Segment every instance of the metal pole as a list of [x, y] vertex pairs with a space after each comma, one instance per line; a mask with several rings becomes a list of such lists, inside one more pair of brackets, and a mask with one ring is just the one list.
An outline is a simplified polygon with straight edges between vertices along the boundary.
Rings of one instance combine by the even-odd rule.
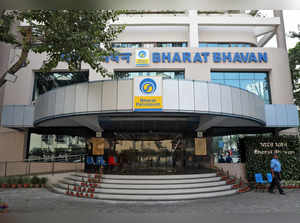
[[31, 176], [31, 161], [29, 161], [28, 175], [29, 176]]
[[54, 175], [54, 159], [52, 162], [52, 175]]
[[7, 175], [7, 161], [5, 161], [5, 178]]

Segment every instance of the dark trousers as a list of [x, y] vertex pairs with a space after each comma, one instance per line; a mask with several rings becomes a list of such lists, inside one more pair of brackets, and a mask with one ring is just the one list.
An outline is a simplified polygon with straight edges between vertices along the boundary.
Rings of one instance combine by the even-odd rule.
[[274, 188], [276, 185], [280, 193], [283, 193], [283, 191], [280, 185], [280, 179], [281, 181], [280, 177], [280, 173], [278, 172], [274, 172], [274, 176], [273, 178], [270, 186], [269, 189], [270, 193], [271, 191], [272, 193]]

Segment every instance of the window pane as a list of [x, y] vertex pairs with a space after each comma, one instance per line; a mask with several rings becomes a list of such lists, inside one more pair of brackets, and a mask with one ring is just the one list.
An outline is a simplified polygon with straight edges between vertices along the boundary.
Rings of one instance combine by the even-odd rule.
[[114, 79], [131, 79], [135, 77], [139, 77], [156, 76], [160, 76], [167, 79], [184, 79], [184, 71], [143, 71], [137, 72], [131, 71], [133, 72], [123, 71], [115, 71], [114, 74]]
[[207, 47], [217, 47], [217, 44], [215, 43], [209, 43], [208, 42]]
[[219, 44], [219, 47], [229, 47], [229, 44], [224, 44], [226, 43], [222, 44]]
[[254, 80], [254, 73], [242, 72], [240, 74], [240, 79], [243, 79]]
[[264, 81], [258, 81], [254, 80], [252, 85], [251, 88], [251, 92], [252, 92], [261, 97], [264, 98]]
[[224, 78], [227, 79], [239, 79], [240, 78], [240, 74], [237, 72], [228, 72], [224, 73]]
[[212, 80], [213, 83], [216, 83], [225, 84], [225, 81], [223, 80]]
[[212, 72], [211, 75], [211, 79], [224, 79], [224, 74], [221, 72]]
[[231, 86], [240, 88], [238, 87], [240, 87], [239, 80], [225, 80], [225, 84]]
[[89, 72], [87, 71], [82, 71], [78, 72], [51, 72], [47, 73], [35, 72], [35, 90], [34, 88], [35, 94], [34, 93], [35, 98], [34, 99], [40, 95], [46, 92], [56, 88], [84, 82], [88, 82], [89, 78]]
[[31, 133], [30, 138], [29, 148], [27, 156], [28, 159], [42, 159], [49, 162], [55, 159], [60, 162], [78, 162], [80, 157], [74, 155], [83, 155], [87, 153], [86, 148], [86, 138], [77, 136], [47, 135], [43, 135]]
[[253, 85], [253, 80], [240, 80], [240, 86], [241, 88], [249, 91], [252, 92], [253, 90], [252, 91]]
[[254, 76], [256, 80], [265, 80], [267, 76], [267, 74], [265, 73], [255, 73]]
[[207, 45], [206, 43], [199, 43], [199, 48], [203, 48], [208, 46]]
[[267, 77], [267, 73], [261, 72], [257, 72], [252, 73], [248, 72], [211, 72], [211, 81], [215, 83], [219, 83], [224, 84], [229, 86], [238, 87], [242, 89], [247, 90], [257, 95], [263, 99], [266, 104], [270, 104], [270, 96], [269, 85]]

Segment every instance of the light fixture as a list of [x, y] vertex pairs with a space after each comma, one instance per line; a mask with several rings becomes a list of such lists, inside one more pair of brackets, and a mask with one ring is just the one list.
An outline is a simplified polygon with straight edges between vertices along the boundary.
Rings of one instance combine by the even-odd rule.
[[199, 138], [203, 138], [203, 132], [199, 131], [197, 133], [197, 137]]

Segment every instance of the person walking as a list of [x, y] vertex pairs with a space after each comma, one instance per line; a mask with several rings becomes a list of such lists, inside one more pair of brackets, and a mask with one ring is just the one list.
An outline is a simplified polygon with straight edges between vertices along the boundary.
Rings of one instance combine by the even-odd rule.
[[281, 169], [281, 165], [278, 159], [278, 155], [276, 154], [274, 154], [272, 161], [271, 159], [271, 163], [272, 181], [268, 191], [270, 192], [268, 193], [274, 193], [274, 188], [276, 185], [278, 189], [280, 194], [283, 195], [285, 195], [285, 193], [282, 189], [280, 185], [281, 178], [280, 175]]

